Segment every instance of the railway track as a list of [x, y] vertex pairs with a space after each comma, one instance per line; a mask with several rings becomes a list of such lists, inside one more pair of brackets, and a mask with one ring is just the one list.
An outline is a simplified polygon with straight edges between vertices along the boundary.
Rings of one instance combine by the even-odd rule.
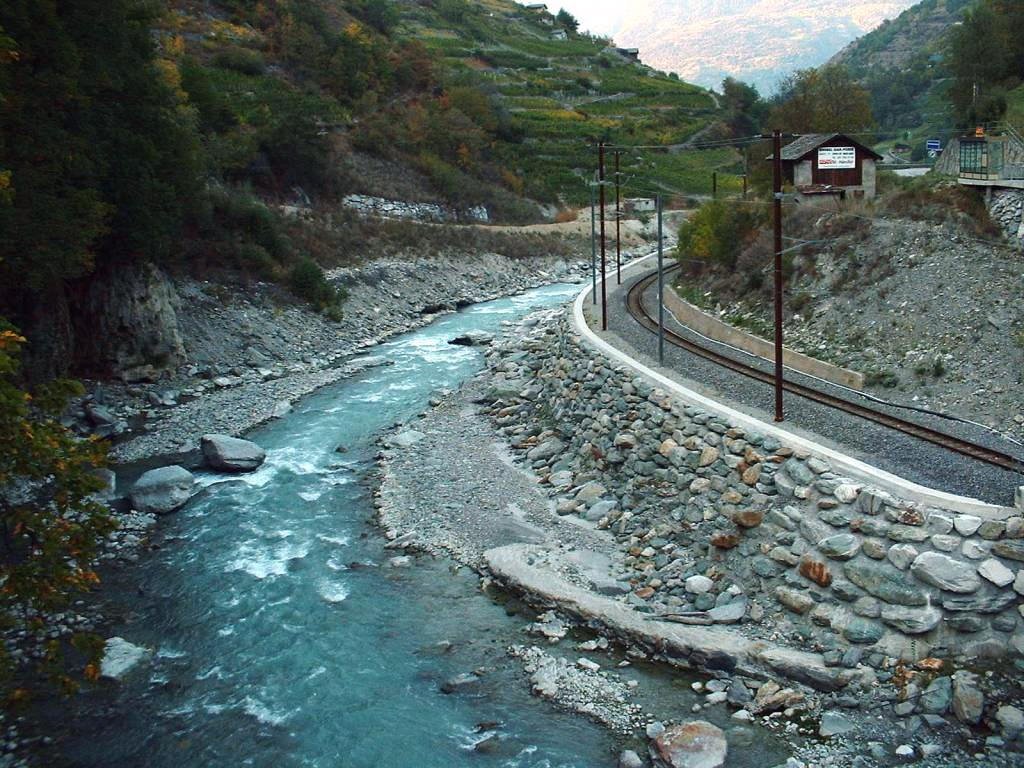
[[[931, 443], [961, 455], [1024, 475], [1024, 461], [1006, 453], [966, 440], [842, 397], [824, 392], [788, 379], [784, 384], [785, 391]], [[740, 361], [720, 352], [705, 347], [665, 327], [666, 341], [691, 353], [755, 380], [774, 386], [774, 373]], [[627, 309], [632, 318], [652, 332], [658, 333], [658, 320], [647, 311], [643, 296], [657, 277], [656, 271], [637, 282], [627, 293]]]

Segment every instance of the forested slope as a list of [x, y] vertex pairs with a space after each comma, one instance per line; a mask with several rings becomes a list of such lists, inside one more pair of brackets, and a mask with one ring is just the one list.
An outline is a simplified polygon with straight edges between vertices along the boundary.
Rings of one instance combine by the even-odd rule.
[[[682, 141], [718, 118], [709, 93], [647, 68], [608, 48], [608, 42], [575, 33], [575, 19], [536, 12], [510, 2], [347, 0], [165, 0], [84, 0], [70, 5], [52, 0], [13, 0], [0, 8], [0, 224], [0, 312], [27, 332], [29, 373], [39, 379], [70, 370], [101, 374], [111, 366], [100, 348], [108, 331], [132, 334], [131, 323], [103, 316], [112, 305], [150, 300], [157, 292], [140, 264], [196, 274], [280, 282], [326, 312], [336, 312], [340, 300], [319, 270], [359, 258], [367, 247], [366, 231], [339, 204], [350, 192], [439, 203], [458, 211], [483, 205], [494, 222], [529, 223], [559, 205], [584, 202], [596, 159], [592, 142], [661, 143]], [[649, 175], [669, 189], [700, 191], [710, 188], [711, 169], [736, 161], [730, 150], [650, 157]], [[142, 356], [171, 355], [155, 340]]]

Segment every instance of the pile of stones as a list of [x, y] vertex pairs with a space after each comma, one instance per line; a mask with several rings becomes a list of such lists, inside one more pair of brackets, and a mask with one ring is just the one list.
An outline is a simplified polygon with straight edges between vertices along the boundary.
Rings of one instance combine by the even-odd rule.
[[1002, 726], [997, 712], [1012, 722], [1013, 711], [999, 709], [981, 690], [998, 688], [991, 678], [953, 669], [971, 659], [974, 667], [1000, 657], [1023, 664], [1024, 516], [990, 519], [919, 505], [839, 475], [825, 461], [677, 400], [583, 346], [562, 313], [518, 330], [488, 349], [489, 388], [482, 406], [521, 460], [548, 487], [559, 514], [578, 517], [613, 534], [624, 551], [620, 588], [593, 584], [595, 591], [614, 594], [640, 612], [687, 624], [729, 624], [744, 634], [821, 653], [826, 664], [865, 672], [877, 683], [892, 683], [886, 694], [900, 716], [951, 717], [968, 726], [986, 722], [1013, 741], [1020, 733]]

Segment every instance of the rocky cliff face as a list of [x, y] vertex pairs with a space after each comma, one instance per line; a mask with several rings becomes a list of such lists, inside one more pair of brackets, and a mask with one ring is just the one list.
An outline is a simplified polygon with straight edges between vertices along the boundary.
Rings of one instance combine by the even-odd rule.
[[702, 0], [680, 3], [669, 0], [649, 0], [629, 5], [631, 9], [618, 20], [612, 32], [617, 44], [640, 48], [643, 61], [655, 67], [679, 73], [684, 79], [709, 87], [717, 87], [725, 76], [732, 76], [756, 84], [763, 92], [770, 92], [782, 77], [796, 69], [820, 65], [846, 44], [914, 4], [908, 0], [856, 0], [849, 2], [834, 0], [742, 0], [736, 2], [721, 0]]
[[24, 373], [29, 382], [42, 382], [70, 374], [122, 378], [129, 381], [152, 380], [163, 370], [175, 367], [184, 360], [185, 350], [178, 324], [179, 298], [173, 284], [164, 272], [150, 264], [108, 266], [76, 284], [55, 286], [36, 297], [26, 311], [22, 330], [31, 341], [23, 360]]
[[185, 359], [185, 346], [179, 329], [177, 313], [180, 301], [172, 283], [163, 271], [152, 265], [145, 264], [109, 271], [104, 275], [97, 275], [78, 299], [72, 302], [76, 327], [91, 330], [76, 334], [73, 355], [76, 369], [118, 376], [130, 381], [152, 380], [160, 370], [177, 366]]

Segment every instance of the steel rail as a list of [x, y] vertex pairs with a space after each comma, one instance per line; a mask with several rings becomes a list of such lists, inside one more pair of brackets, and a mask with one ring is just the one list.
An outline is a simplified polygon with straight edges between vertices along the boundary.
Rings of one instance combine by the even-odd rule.
[[[783, 384], [785, 391], [934, 444], [959, 454], [1014, 472], [1024, 474], [1024, 461], [1006, 453], [948, 434], [920, 424], [787, 379]], [[664, 328], [665, 339], [675, 346], [745, 376], [770, 385], [774, 384], [774, 374], [756, 366], [744, 363], [720, 352], [705, 347], [668, 328]], [[653, 273], [637, 281], [629, 290], [626, 297], [627, 310], [632, 318], [652, 333], [658, 333], [658, 322], [645, 308], [644, 295], [650, 286], [659, 277], [656, 269]], [[674, 266], [665, 272], [679, 268]]]

